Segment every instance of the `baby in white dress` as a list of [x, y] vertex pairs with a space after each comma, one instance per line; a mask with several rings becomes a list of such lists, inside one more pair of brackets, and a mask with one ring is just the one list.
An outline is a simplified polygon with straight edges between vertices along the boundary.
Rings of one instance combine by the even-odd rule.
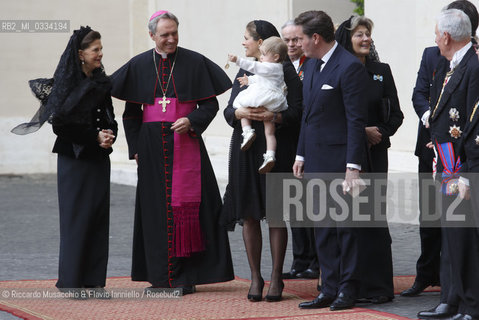
[[[281, 38], [277, 37], [271, 37], [263, 41], [260, 47], [261, 56], [260, 59], [261, 62], [244, 59], [233, 55], [229, 55], [229, 60], [236, 63], [239, 67], [253, 73], [255, 75], [239, 77], [238, 80], [242, 86], [248, 85], [248, 88], [240, 92], [235, 99], [232, 106], [237, 109], [243, 107], [264, 107], [275, 114], [272, 120], [263, 121], [264, 125], [267, 149], [264, 155], [264, 161], [262, 165], [259, 169], [259, 173], [265, 173], [270, 171], [274, 167], [275, 161], [276, 142], [275, 133], [275, 125], [276, 113], [286, 110], [288, 107], [286, 99], [287, 89], [284, 79], [283, 68], [282, 62], [288, 57], [287, 52], [287, 46]], [[254, 130], [251, 126], [251, 120], [242, 117], [241, 122], [243, 133], [243, 141], [241, 145], [241, 150], [246, 151], [251, 145], [256, 137]]]

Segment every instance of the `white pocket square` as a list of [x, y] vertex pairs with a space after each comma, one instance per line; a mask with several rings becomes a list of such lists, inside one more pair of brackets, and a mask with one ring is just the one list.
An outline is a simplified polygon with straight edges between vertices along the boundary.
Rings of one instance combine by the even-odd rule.
[[333, 87], [327, 84], [323, 84], [323, 87], [322, 85], [321, 90], [329, 90], [334, 89]]

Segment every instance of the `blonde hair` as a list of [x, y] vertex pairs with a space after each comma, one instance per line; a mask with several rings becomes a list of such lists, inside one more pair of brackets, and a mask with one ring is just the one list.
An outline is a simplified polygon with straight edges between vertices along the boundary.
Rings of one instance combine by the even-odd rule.
[[278, 62], [282, 62], [286, 60], [288, 57], [288, 48], [284, 41], [280, 38], [275, 36], [272, 36], [263, 41], [261, 45], [261, 49], [263, 49], [265, 53], [279, 54], [278, 55], [279, 57]]

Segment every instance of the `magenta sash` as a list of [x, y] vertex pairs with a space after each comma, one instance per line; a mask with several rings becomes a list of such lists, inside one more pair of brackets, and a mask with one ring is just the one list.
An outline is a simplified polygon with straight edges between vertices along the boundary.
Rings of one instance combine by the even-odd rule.
[[[173, 212], [174, 229], [173, 234], [173, 255], [177, 257], [189, 257], [192, 253], [203, 251], [205, 248], [200, 225], [199, 214], [199, 209], [201, 201], [201, 160], [199, 140], [193, 137], [189, 134], [180, 134], [174, 133], [173, 167], [172, 174], [172, 196], [171, 204]], [[170, 104], [166, 104], [165, 112], [163, 112], [162, 98], [155, 98], [154, 105], [143, 105], [143, 122], [174, 122], [181, 117], [185, 117], [193, 111], [196, 107], [196, 102], [181, 103], [175, 98], [167, 98]]]

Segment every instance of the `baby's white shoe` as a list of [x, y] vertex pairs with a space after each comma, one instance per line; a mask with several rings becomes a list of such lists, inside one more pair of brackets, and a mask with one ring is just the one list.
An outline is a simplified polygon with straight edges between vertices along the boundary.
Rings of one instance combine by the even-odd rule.
[[241, 145], [241, 150], [244, 151], [248, 150], [250, 148], [256, 137], [255, 130], [253, 129], [248, 129], [250, 130], [246, 130], [242, 133], [243, 139], [243, 141]]
[[263, 156], [264, 160], [263, 164], [261, 166], [258, 171], [260, 174], [264, 174], [271, 171], [275, 164], [275, 157], [271, 155], [265, 154]]

